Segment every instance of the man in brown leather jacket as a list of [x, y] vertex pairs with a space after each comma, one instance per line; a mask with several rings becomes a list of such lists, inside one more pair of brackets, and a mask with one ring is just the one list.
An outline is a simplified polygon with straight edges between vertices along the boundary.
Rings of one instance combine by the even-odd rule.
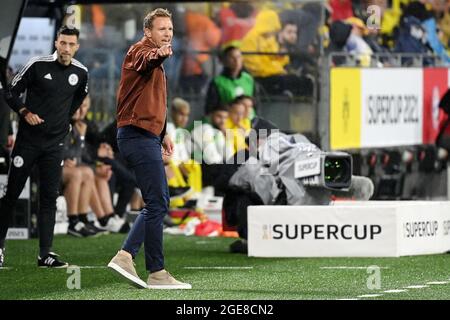
[[[121, 249], [108, 265], [111, 268], [138, 287], [154, 289], [192, 289], [190, 284], [179, 282], [164, 269], [163, 240], [163, 218], [168, 212], [168, 206], [170, 200], [162, 156], [162, 152], [170, 155], [173, 151], [173, 143], [165, 133], [167, 113], [167, 93], [165, 73], [162, 64], [164, 60], [172, 55], [171, 43], [173, 35], [173, 26], [170, 11], [158, 8], [148, 14], [144, 20], [144, 37], [138, 42], [130, 47], [123, 63], [121, 79], [118, 92], [117, 123], [118, 128], [117, 139], [120, 152], [135, 173], [138, 185], [146, 205], [136, 220]], [[134, 267], [133, 260], [137, 253], [144, 242], [146, 267], [150, 273], [147, 283], [140, 279]]]

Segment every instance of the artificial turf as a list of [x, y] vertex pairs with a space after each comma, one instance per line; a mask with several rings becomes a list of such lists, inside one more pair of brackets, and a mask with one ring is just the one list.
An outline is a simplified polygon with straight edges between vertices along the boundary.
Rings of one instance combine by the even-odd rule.
[[[236, 239], [224, 238], [205, 238], [165, 235], [166, 268], [179, 279], [192, 284], [193, 290], [158, 290], [136, 289], [107, 269], [106, 265], [121, 245], [125, 235], [107, 235], [96, 238], [80, 239], [61, 235], [55, 237], [54, 250], [61, 255], [63, 259], [74, 265], [80, 266], [80, 289], [68, 289], [67, 282], [71, 275], [64, 269], [41, 269], [36, 267], [37, 239], [8, 241], [5, 262], [5, 268], [0, 270], [0, 299], [168, 299], [204, 300], [215, 299], [277, 300], [306, 299], [349, 299], [368, 294], [381, 294], [383, 296], [363, 299], [450, 299], [450, 258], [449, 254], [393, 258], [255, 258], [228, 253], [228, 245]], [[366, 267], [374, 265], [380, 267], [381, 288], [369, 289], [367, 283], [373, 273], [368, 273]], [[445, 282], [440, 284], [429, 284], [426, 288], [412, 289], [399, 293], [382, 293], [386, 290], [399, 289], [413, 285], [425, 285], [429, 282]], [[147, 276], [142, 251], [136, 259], [137, 270], [142, 279], [146, 280]], [[329, 267], [354, 267], [354, 269], [339, 268], [335, 269]]]

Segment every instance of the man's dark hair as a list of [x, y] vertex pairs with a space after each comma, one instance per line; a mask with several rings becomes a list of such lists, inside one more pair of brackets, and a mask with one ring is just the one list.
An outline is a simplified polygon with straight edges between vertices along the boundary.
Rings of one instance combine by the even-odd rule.
[[244, 95], [241, 95], [235, 98], [234, 101], [238, 102], [242, 102], [243, 100], [248, 99], [252, 101], [253, 105], [255, 104], [255, 101], [253, 97], [248, 95], [242, 94]]
[[234, 106], [238, 104], [240, 104], [244, 105], [243, 102], [244, 98], [243, 100], [242, 96], [239, 96], [235, 98], [230, 102], [228, 104], [228, 110], [229, 110]]
[[229, 111], [228, 106], [227, 104], [220, 104], [214, 108], [213, 109], [211, 112], [212, 115], [215, 112], [220, 111], [224, 111], [228, 112]]
[[69, 27], [65, 25], [64, 25], [58, 30], [57, 35], [57, 39], [61, 34], [66, 35], [75, 35], [77, 38], [78, 40], [80, 33], [78, 29], [74, 27]]
[[225, 47], [220, 53], [220, 55], [219, 57], [222, 62], [224, 62], [224, 60], [228, 55], [231, 51], [236, 50], [241, 50], [237, 47], [232, 45]]
[[296, 25], [294, 26], [298, 27], [297, 23], [294, 21], [290, 19], [288, 20], [281, 21], [282, 26], [282, 30], [288, 25]]

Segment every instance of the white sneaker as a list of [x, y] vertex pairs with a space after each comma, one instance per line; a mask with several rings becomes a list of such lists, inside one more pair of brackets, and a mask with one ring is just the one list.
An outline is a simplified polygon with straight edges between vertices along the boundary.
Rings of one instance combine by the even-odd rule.
[[115, 215], [112, 216], [112, 219], [114, 219], [119, 222], [123, 224], [125, 221], [126, 220], [122, 218], [115, 214]]
[[119, 220], [114, 219], [114, 217], [112, 217], [108, 220], [107, 224], [103, 227], [107, 230], [111, 232], [118, 233], [122, 225]]
[[115, 233], [125, 233], [129, 231], [129, 226], [128, 222], [124, 222], [120, 217], [112, 216], [108, 221], [108, 222], [104, 228], [109, 231]]

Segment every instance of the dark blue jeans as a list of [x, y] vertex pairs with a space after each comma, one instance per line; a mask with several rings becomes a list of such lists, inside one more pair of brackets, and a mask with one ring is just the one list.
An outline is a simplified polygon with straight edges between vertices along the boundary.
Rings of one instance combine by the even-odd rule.
[[161, 153], [161, 140], [158, 136], [139, 128], [132, 126], [126, 126], [118, 129], [117, 139], [119, 150], [121, 154], [135, 173], [137, 184], [141, 191], [145, 205], [143, 209], [136, 220], [125, 241], [122, 249], [130, 253], [134, 258], [137, 254], [142, 243], [144, 243], [146, 267], [148, 271], [153, 272], [164, 269], [163, 242], [163, 218], [168, 212], [169, 201], [170, 201], [166, 176]]

